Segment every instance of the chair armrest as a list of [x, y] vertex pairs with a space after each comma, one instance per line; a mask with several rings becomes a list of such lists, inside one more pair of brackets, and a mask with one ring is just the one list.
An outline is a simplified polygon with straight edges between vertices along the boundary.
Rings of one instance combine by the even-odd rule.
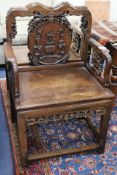
[[112, 57], [112, 69], [111, 82], [110, 87], [111, 85], [111, 89], [116, 96], [117, 96], [117, 42], [113, 43], [112, 42], [108, 42], [106, 45], [106, 46], [109, 50]]
[[[4, 48], [5, 58], [7, 62], [8, 58], [9, 60], [12, 59], [16, 60], [16, 58], [13, 50], [12, 45], [10, 42], [6, 42], [3, 44]], [[16, 62], [16, 61], [15, 60], [15, 62]]]
[[4, 43], [4, 50], [6, 61], [5, 59], [6, 65], [6, 69], [8, 77], [7, 76], [9, 83], [11, 91], [12, 90], [13, 90], [15, 97], [18, 98], [19, 96], [19, 79], [18, 72], [17, 61], [14, 54], [11, 43], [6, 43], [8, 42]]
[[95, 40], [96, 39], [90, 38], [88, 42], [89, 46], [88, 65], [89, 64], [92, 71], [95, 72], [100, 79], [103, 79], [104, 83], [105, 86], [109, 86], [110, 84], [110, 72], [112, 68], [112, 59], [110, 53], [109, 55], [109, 50], [107, 49], [102, 45]]

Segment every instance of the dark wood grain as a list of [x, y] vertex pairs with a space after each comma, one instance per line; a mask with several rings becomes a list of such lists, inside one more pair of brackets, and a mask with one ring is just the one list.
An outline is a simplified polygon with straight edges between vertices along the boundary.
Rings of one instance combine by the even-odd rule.
[[90, 102], [92, 100], [97, 99], [107, 99], [112, 96], [112, 93], [108, 91], [110, 90], [104, 88], [94, 79], [93, 78], [84, 67], [80, 68], [74, 67], [64, 68], [63, 66], [63, 69], [49, 70], [44, 70], [28, 72], [20, 72], [19, 75], [19, 79], [20, 83], [19, 87], [20, 91], [20, 107], [26, 107], [34, 105], [45, 106], [49, 104], [49, 105], [71, 103], [77, 103], [81, 101], [86, 101]]
[[[91, 29], [91, 20], [92, 22], [91, 14], [86, 7], [76, 7], [72, 6], [67, 3], [63, 3], [54, 8], [46, 7], [39, 3], [31, 4], [23, 8], [17, 8], [11, 9], [8, 13], [6, 21], [7, 33], [7, 41], [4, 45], [4, 50], [6, 58], [6, 67], [8, 87], [10, 92], [11, 108], [13, 122], [17, 123], [20, 148], [23, 165], [29, 160], [46, 158], [69, 154], [82, 152], [97, 149], [103, 152], [105, 147], [108, 124], [110, 119], [110, 115], [115, 97], [111, 90], [111, 86], [115, 76], [113, 65], [116, 66], [116, 61], [112, 59], [107, 50], [94, 40], [90, 39]], [[93, 132], [96, 139], [97, 139], [97, 143], [78, 148], [62, 149], [58, 151], [49, 153], [45, 152], [36, 155], [28, 153], [27, 138], [27, 134], [26, 132], [29, 121], [32, 121], [31, 125], [33, 133], [37, 138], [36, 139], [37, 143], [40, 143], [39, 138], [40, 137], [36, 132], [35, 128], [38, 120], [40, 118], [46, 121], [49, 116], [57, 116], [61, 115], [63, 119], [65, 115], [69, 115], [73, 113], [78, 115], [78, 119], [85, 119], [89, 127]], [[22, 17], [29, 16], [33, 16], [33, 20], [29, 23], [28, 42], [26, 46], [12, 46], [12, 40], [17, 34], [15, 18], [18, 16]], [[73, 41], [77, 43], [74, 49], [74, 43], [71, 42], [73, 32], [70, 29], [69, 23], [66, 19], [66, 15], [74, 15], [81, 16], [81, 31], [78, 36], [74, 36]], [[93, 114], [100, 115], [101, 119], [99, 128], [95, 128], [90, 120], [93, 116]], [[29, 55], [30, 63], [21, 61], [26, 60]], [[35, 39], [41, 39], [43, 39], [38, 44]], [[69, 59], [64, 59], [65, 55], [69, 56]], [[40, 50], [40, 44], [43, 47], [42, 52]], [[61, 34], [61, 29], [65, 31]], [[80, 111], [84, 116], [80, 116]], [[42, 27], [40, 24], [42, 19]], [[54, 35], [58, 32], [57, 36]], [[112, 77], [111, 74], [111, 68], [112, 70]], [[57, 48], [59, 44], [60, 48]], [[115, 92], [117, 91], [115, 86]], [[35, 51], [35, 49], [39, 50]]]
[[55, 157], [63, 155], [67, 155], [70, 154], [68, 155], [75, 153], [79, 153], [83, 152], [81, 153], [86, 152], [91, 150], [89, 149], [93, 150], [101, 148], [100, 147], [100, 145], [98, 144], [94, 144], [90, 145], [90, 147], [88, 146], [83, 146], [79, 149], [80, 148], [73, 148], [75, 149], [70, 148], [62, 150], [54, 151], [55, 152], [50, 152], [38, 154], [29, 155], [28, 158], [29, 161], [33, 160], [37, 160], [46, 158], [46, 159], [51, 157]]

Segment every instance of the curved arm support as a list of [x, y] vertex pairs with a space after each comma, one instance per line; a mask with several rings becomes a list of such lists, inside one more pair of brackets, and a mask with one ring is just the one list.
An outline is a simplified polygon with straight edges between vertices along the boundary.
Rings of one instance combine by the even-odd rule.
[[[19, 96], [19, 80], [18, 71], [17, 62], [14, 54], [13, 51], [11, 43], [6, 43], [8, 42], [4, 43], [4, 50], [6, 58], [6, 67], [7, 65], [6, 69], [8, 69], [5, 71], [8, 71], [8, 79], [9, 83], [12, 87], [14, 90], [15, 97], [18, 98]], [[12, 85], [11, 83], [12, 81]]]

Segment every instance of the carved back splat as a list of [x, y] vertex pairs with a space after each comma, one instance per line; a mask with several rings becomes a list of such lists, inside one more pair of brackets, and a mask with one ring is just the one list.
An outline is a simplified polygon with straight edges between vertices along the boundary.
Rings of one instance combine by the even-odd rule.
[[17, 35], [16, 24], [16, 19], [15, 19], [17, 16], [22, 17], [29, 16], [33, 16], [33, 19], [29, 22], [28, 33], [28, 44], [29, 54], [28, 54], [30, 61], [30, 63], [34, 65], [45, 64], [49, 64], [66, 63], [69, 57], [69, 52], [72, 39], [72, 32], [70, 28], [70, 25], [66, 17], [67, 15], [71, 15], [82, 16], [81, 21], [81, 25], [80, 27], [83, 34], [83, 45], [80, 52], [81, 53], [81, 57], [83, 61], [86, 61], [87, 57], [86, 58], [87, 53], [88, 39], [90, 37], [91, 31], [91, 21], [92, 21], [90, 12], [88, 11], [86, 7], [81, 6], [77, 7], [71, 5], [67, 3], [63, 3], [58, 6], [53, 8], [49, 7], [47, 7], [39, 3], [33, 3], [35, 4], [30, 4], [24, 8], [17, 8], [13, 9], [12, 7], [8, 13], [6, 23], [7, 33], [7, 37], [8, 41], [12, 42], [12, 39], [15, 38], [16, 33]]
[[30, 62], [34, 65], [45, 64], [50, 64], [65, 63], [69, 57], [69, 51], [72, 39], [72, 33], [70, 27], [70, 25], [66, 17], [64, 16], [59, 16], [55, 17], [51, 16], [43, 16], [45, 15], [38, 13], [40, 12], [35, 12], [34, 17], [29, 24], [28, 46], [30, 52], [29, 55]]

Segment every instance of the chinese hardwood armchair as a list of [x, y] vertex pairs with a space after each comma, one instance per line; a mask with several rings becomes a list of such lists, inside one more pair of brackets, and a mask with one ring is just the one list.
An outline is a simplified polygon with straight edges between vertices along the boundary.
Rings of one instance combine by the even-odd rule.
[[[3, 44], [6, 57], [6, 61], [9, 87], [11, 103], [12, 121], [17, 123], [18, 132], [21, 155], [23, 164], [27, 160], [47, 158], [61, 155], [84, 152], [85, 151], [96, 149], [101, 153], [104, 151], [110, 115], [115, 97], [111, 90], [111, 78], [112, 60], [107, 49], [103, 47], [93, 39], [90, 38], [91, 30], [91, 14], [86, 7], [76, 7], [72, 6], [67, 3], [63, 3], [54, 8], [44, 6], [41, 4], [38, 3], [34, 4], [30, 4], [24, 8], [12, 9], [9, 12], [6, 20], [7, 32], [7, 42]], [[51, 116], [65, 119], [67, 113], [68, 118], [75, 115], [79, 119], [84, 119], [92, 131], [97, 141], [97, 143], [76, 148], [62, 149], [52, 152], [30, 154], [28, 151], [26, 127], [30, 125], [35, 131], [38, 122], [41, 120], [45, 120]], [[28, 52], [23, 55], [24, 57], [28, 55], [30, 61], [30, 65], [17, 65], [17, 52], [15, 55], [12, 45], [12, 40], [16, 34], [16, 28], [15, 17], [18, 16], [22, 17], [27, 16], [34, 16], [29, 23], [28, 34]], [[66, 17], [68, 15], [74, 15], [81, 16], [81, 33], [74, 37], [69, 22]], [[96, 129], [90, 119], [94, 113], [101, 116], [100, 127]], [[74, 48], [74, 39], [76, 43]]]

